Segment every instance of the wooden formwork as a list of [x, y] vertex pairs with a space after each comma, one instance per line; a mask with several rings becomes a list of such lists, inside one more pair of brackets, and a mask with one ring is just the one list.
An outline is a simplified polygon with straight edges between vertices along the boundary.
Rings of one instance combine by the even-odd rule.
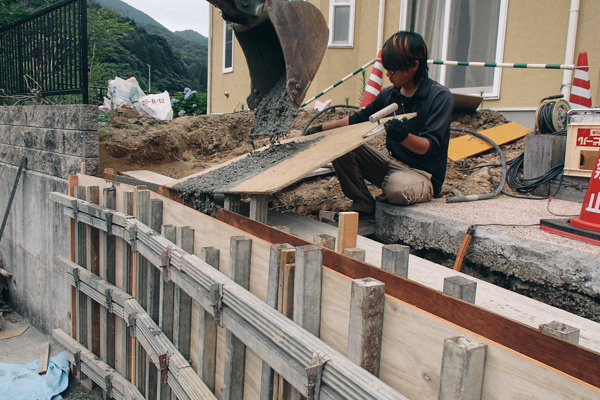
[[[440, 393], [440, 382], [443, 376], [442, 364], [445, 338], [463, 336], [472, 342], [488, 346], [483, 377], [482, 399], [523, 398], [599, 398], [600, 379], [595, 372], [600, 359], [600, 355], [587, 349], [543, 334], [523, 325], [364, 263], [323, 248], [321, 303], [317, 334], [324, 343], [345, 356], [348, 352], [352, 279], [374, 278], [384, 283], [386, 294], [384, 304], [379, 378], [407, 398], [423, 399], [437, 398]], [[220, 249], [218, 263], [214, 260], [212, 265], [232, 279], [231, 237], [245, 236], [251, 239], [250, 275], [247, 283], [249, 290], [261, 300], [284, 311], [285, 296], [281, 294], [276, 305], [269, 297], [269, 267], [273, 243], [287, 243], [292, 246], [307, 246], [309, 242], [220, 209], [215, 219], [154, 193], [131, 186], [93, 177], [79, 175], [70, 179], [71, 194], [75, 194], [75, 187], [98, 187], [99, 193], [110, 193], [114, 189], [116, 210], [137, 216], [141, 210], [126, 211], [123, 207], [131, 196], [135, 205], [140, 197], [162, 201], [162, 229], [190, 227], [194, 230], [193, 245], [188, 242], [190, 252], [207, 259], [207, 249]], [[189, 334], [189, 350], [181, 349], [184, 355], [188, 350], [191, 366], [210, 382], [210, 350], [204, 345], [206, 321], [210, 316], [198, 302], [191, 301], [191, 322], [189, 326], [179, 326], [180, 334]], [[153, 379], [147, 371], [140, 376], [138, 366], [144, 359], [131, 357], [136, 348], [125, 335], [127, 323], [116, 318], [114, 364], [116, 370], [131, 380]], [[139, 280], [140, 264], [127, 257], [127, 241], [119, 240], [115, 243], [115, 285], [127, 292], [139, 297], [136, 285], [130, 284]], [[243, 397], [247, 399], [261, 398], [261, 379], [269, 370], [263, 366], [261, 355], [247, 349], [244, 363]], [[225, 360], [226, 346], [232, 342], [225, 329], [217, 327], [216, 354], [214, 372], [214, 392], [217, 398], [235, 398], [235, 394], [227, 393]], [[73, 223], [72, 243], [77, 243], [77, 232], [84, 233]], [[100, 234], [99, 248], [105, 249], [106, 235]], [[100, 353], [106, 355], [106, 338], [101, 340]], [[146, 286], [145, 299], [151, 299], [152, 285]], [[99, 253], [99, 263], [103, 266], [105, 251]], [[71, 252], [72, 261], [76, 261], [77, 256], [74, 245]], [[105, 332], [106, 319], [102, 318], [101, 331]], [[100, 277], [107, 279], [107, 273], [100, 268]], [[157, 319], [164, 322], [169, 318], [164, 314]], [[180, 314], [174, 312], [175, 328]], [[152, 306], [146, 305], [146, 310], [152, 315]], [[73, 307], [74, 320], [79, 321]], [[145, 275], [145, 282], [153, 281]], [[168, 323], [161, 326], [164, 331]]]

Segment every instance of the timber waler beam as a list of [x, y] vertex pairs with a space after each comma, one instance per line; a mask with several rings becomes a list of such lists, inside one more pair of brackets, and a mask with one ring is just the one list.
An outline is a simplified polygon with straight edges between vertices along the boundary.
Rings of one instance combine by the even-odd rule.
[[[157, 268], [166, 268], [164, 254], [168, 254], [169, 278], [218, 321], [257, 354], [297, 390], [310, 399], [408, 399], [395, 390], [348, 359], [334, 349], [299, 326], [196, 256], [189, 254], [132, 217], [100, 206], [59, 193], [50, 193], [50, 199], [64, 206], [64, 213], [71, 218], [123, 239], [142, 256]], [[136, 312], [136, 329], [142, 320], [148, 323], [146, 330], [152, 332], [151, 319], [129, 295], [95, 276], [88, 277], [81, 269], [65, 263], [66, 259], [58, 259], [59, 264], [66, 265], [67, 280], [75, 282], [73, 271], [77, 269], [80, 283], [83, 278], [90, 279], [90, 284], [80, 285], [80, 290], [90, 290], [88, 295], [104, 306], [108, 305], [106, 290], [111, 290], [112, 311], [126, 319], [130, 312]], [[180, 398], [185, 398], [172, 383], [175, 377], [189, 398], [198, 398], [192, 394], [207, 387], [198, 377], [188, 376], [193, 382], [183, 381], [171, 369], [173, 360], [169, 357], [169, 384]], [[147, 340], [148, 352], [161, 353], [170, 342], [161, 342], [163, 347], [152, 348], [152, 340]], [[194, 371], [181, 365], [177, 371]], [[209, 391], [203, 398], [215, 398]], [[321, 368], [320, 376], [315, 376], [314, 371]], [[141, 314], [148, 317], [139, 319]]]

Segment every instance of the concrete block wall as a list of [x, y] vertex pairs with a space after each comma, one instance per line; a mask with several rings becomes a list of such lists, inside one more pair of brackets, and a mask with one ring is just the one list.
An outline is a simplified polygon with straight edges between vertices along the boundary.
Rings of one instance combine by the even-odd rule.
[[9, 281], [9, 293], [12, 306], [20, 313], [28, 317], [35, 326], [48, 333], [57, 328], [70, 331], [70, 289], [52, 261], [55, 255], [69, 256], [69, 219], [63, 215], [62, 209], [48, 199], [49, 193], [54, 191], [64, 193], [68, 191], [68, 176], [80, 171], [82, 157], [86, 157], [86, 173], [96, 174], [98, 162], [97, 108], [90, 105], [59, 105], [46, 106], [0, 107], [0, 163], [8, 161], [0, 181], [0, 222], [4, 217], [9, 197], [14, 184], [19, 164], [22, 156], [28, 157], [27, 168], [21, 176], [3, 236], [0, 243], [0, 259], [3, 267], [13, 275]]
[[0, 159], [14, 165], [19, 165], [21, 157], [25, 156], [28, 160], [27, 169], [65, 179], [69, 176], [80, 172], [81, 157], [85, 157], [86, 165], [86, 175], [96, 175], [98, 167], [98, 161], [97, 108], [90, 105], [37, 105], [29, 106], [0, 107]]

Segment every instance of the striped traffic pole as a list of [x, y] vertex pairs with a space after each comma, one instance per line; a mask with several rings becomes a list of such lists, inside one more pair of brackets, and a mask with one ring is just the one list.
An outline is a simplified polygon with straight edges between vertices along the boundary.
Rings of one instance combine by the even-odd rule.
[[446, 61], [442, 60], [428, 60], [427, 64], [440, 65], [460, 66], [481, 67], [489, 67], [512, 68], [525, 68], [548, 69], [574, 69], [578, 66], [573, 65], [555, 64], [538, 64], [516, 63], [501, 63], [479, 62]]
[[359, 73], [374, 63], [379, 59], [375, 58], [355, 71], [340, 80], [324, 90], [312, 98], [300, 105], [300, 107], [304, 107], [308, 104], [315, 100], [334, 88], [338, 86], [353, 76]]
[[[428, 60], [427, 63], [431, 65], [467, 66], [474, 67], [522, 68], [541, 69], [568, 69], [585, 68], [582, 66], [559, 64], [539, 64], [517, 63], [502, 63], [480, 62], [467, 62], [459, 61], [437, 60]], [[312, 98], [303, 103], [300, 107], [305, 107], [305, 106], [355, 75], [362, 71], [369, 66], [375, 63], [379, 59], [375, 58], [355, 71], [321, 92]]]

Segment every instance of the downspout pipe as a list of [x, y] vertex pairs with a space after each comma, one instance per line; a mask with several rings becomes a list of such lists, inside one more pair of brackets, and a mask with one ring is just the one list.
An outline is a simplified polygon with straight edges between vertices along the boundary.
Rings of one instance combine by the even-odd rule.
[[213, 38], [213, 6], [210, 4], [208, 4], [209, 10], [209, 27], [208, 34], [207, 65], [207, 115], [211, 115], [211, 104], [212, 84], [211, 86], [212, 78], [212, 60]]
[[[575, 50], [577, 35], [578, 21], [580, 5], [580, 0], [571, 0], [568, 29], [565, 57], [565, 64], [572, 65], [574, 64]], [[568, 69], [563, 71], [563, 79], [561, 92], [565, 97], [563, 98], [568, 99], [570, 94], [573, 74], [573, 70]]]
[[385, 0], [380, 0], [379, 5], [378, 31], [377, 42], [377, 54], [379, 54], [379, 50], [382, 49], [383, 41], [384, 24], [385, 10]]

